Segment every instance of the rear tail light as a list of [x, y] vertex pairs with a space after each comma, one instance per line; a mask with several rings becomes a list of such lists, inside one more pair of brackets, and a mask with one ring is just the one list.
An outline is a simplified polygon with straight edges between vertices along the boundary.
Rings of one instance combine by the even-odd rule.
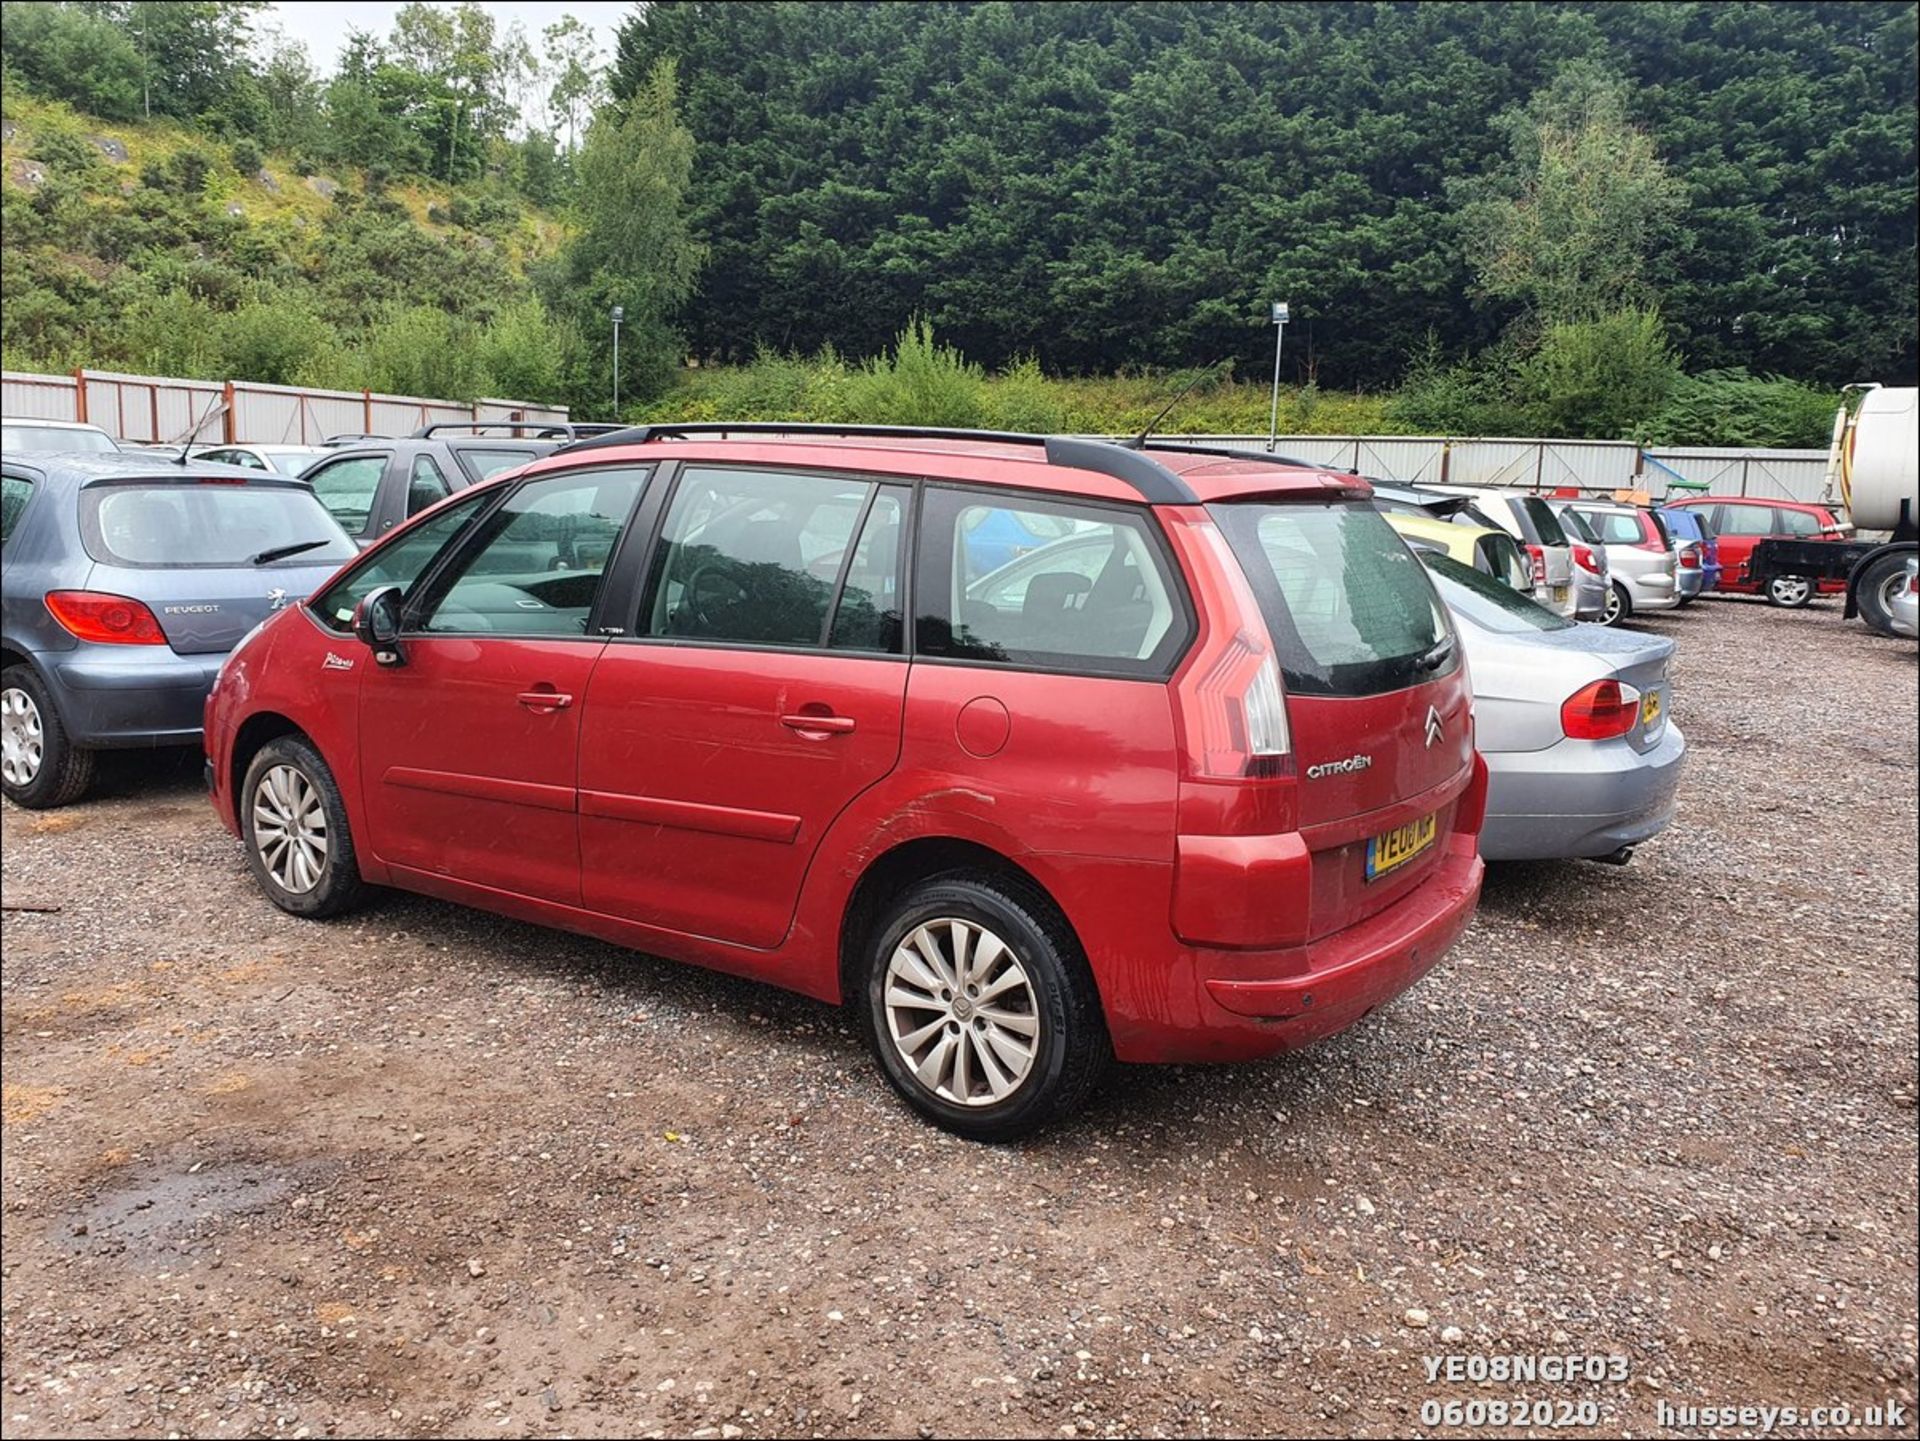
[[1602, 573], [1602, 567], [1598, 558], [1592, 548], [1584, 544], [1574, 543], [1572, 547], [1572, 555], [1575, 565], [1584, 570], [1597, 575]]
[[1701, 565], [1701, 556], [1697, 546], [1690, 544], [1683, 547], [1679, 554], [1679, 563], [1682, 569], [1699, 569]]
[[1184, 741], [1188, 775], [1201, 780], [1248, 780], [1274, 777], [1286, 773], [1290, 739], [1277, 659], [1255, 596], [1224, 536], [1209, 519], [1173, 519], [1173, 527], [1192, 542], [1200, 585], [1213, 591], [1205, 639], [1175, 680], [1174, 695]]
[[1562, 730], [1568, 738], [1583, 740], [1603, 740], [1625, 735], [1632, 729], [1637, 719], [1641, 698], [1637, 690], [1610, 678], [1589, 684], [1568, 698], [1561, 707]]
[[1535, 585], [1545, 585], [1547, 581], [1547, 572], [1545, 552], [1542, 546], [1528, 543], [1526, 550], [1529, 557], [1531, 577]]
[[64, 590], [46, 593], [45, 600], [47, 609], [62, 627], [81, 641], [115, 644], [164, 645], [168, 642], [156, 618], [147, 606], [138, 600], [106, 593]]

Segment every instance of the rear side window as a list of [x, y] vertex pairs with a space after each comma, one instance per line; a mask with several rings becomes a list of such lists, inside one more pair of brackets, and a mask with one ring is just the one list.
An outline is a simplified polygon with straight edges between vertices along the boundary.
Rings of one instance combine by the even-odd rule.
[[544, 453], [517, 449], [497, 449], [463, 446], [452, 449], [451, 453], [472, 483], [477, 483], [508, 470], [528, 463]]
[[682, 474], [671, 502], [651, 568], [651, 583], [638, 634], [754, 645], [893, 651], [898, 648], [900, 629], [900, 538], [906, 491], [859, 479], [815, 473], [692, 466]]
[[0, 478], [0, 545], [12, 535], [33, 491], [32, 482], [21, 476], [7, 475]]
[[925, 492], [918, 586], [917, 650], [927, 656], [1030, 668], [1157, 676], [1165, 673], [1191, 633], [1187, 613], [1153, 526], [1139, 510], [1039, 498], [1010, 500], [933, 486]]
[[[356, 548], [309, 491], [297, 485], [234, 483], [127, 484], [94, 485], [82, 490], [79, 510], [82, 533], [88, 552], [100, 563], [143, 568], [226, 567], [283, 564], [309, 566], [353, 558]], [[291, 547], [301, 547], [281, 558], [258, 558]]]
[[1812, 514], [1805, 511], [1782, 508], [1776, 512], [1778, 519], [1778, 528], [1776, 533], [1789, 536], [1808, 537], [1820, 535], [1819, 520]]
[[1644, 538], [1644, 533], [1638, 515], [1619, 512], [1588, 512], [1583, 515], [1605, 544], [1638, 545]]
[[366, 529], [381, 479], [385, 471], [388, 457], [385, 453], [341, 459], [316, 469], [307, 480], [313, 492], [349, 535], [358, 535]]
[[1289, 689], [1302, 695], [1365, 696], [1405, 688], [1445, 671], [1427, 672], [1419, 664], [1449, 634], [1448, 623], [1423, 566], [1377, 513], [1365, 504], [1229, 503], [1210, 507], [1257, 595]]

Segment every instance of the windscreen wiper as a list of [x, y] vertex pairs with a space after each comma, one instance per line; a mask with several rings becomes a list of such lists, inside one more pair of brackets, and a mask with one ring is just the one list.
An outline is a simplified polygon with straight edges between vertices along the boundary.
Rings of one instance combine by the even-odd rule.
[[1414, 662], [1417, 669], [1430, 672], [1436, 670], [1451, 657], [1455, 644], [1453, 636], [1444, 636]]
[[250, 563], [257, 566], [322, 547], [330, 543], [329, 539], [322, 539], [306, 541], [268, 549], [254, 555], [250, 559]]

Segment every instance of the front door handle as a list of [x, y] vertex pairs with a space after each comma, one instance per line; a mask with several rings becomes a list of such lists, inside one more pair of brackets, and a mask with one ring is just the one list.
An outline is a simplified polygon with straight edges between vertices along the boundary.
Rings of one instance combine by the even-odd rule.
[[521, 692], [516, 699], [521, 706], [538, 713], [549, 713], [570, 707], [574, 696], [548, 688]]
[[847, 734], [856, 730], [856, 722], [853, 718], [829, 714], [798, 713], [779, 716], [780, 724], [791, 730], [804, 734], [825, 735]]

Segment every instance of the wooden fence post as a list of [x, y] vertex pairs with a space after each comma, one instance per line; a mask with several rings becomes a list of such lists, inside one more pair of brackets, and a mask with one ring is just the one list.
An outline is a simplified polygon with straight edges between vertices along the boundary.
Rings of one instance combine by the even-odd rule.
[[235, 387], [231, 380], [223, 381], [222, 394], [222, 402], [224, 409], [222, 420], [223, 443], [231, 445], [238, 439], [235, 411]]
[[88, 422], [88, 409], [85, 373], [84, 368], [77, 368], [72, 372], [75, 383], [75, 420], [83, 424]]

